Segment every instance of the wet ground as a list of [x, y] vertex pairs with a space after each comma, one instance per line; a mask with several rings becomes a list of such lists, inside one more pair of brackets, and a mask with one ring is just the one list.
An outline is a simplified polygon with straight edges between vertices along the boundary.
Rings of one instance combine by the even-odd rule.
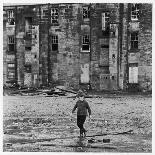
[[86, 98], [92, 110], [92, 120], [86, 120], [85, 127], [87, 130], [87, 137], [83, 138], [79, 138], [79, 130], [76, 124], [76, 112], [71, 121], [70, 114], [76, 101], [72, 98], [62, 97], [28, 96], [4, 96], [3, 101], [3, 133], [4, 131], [3, 140], [3, 151], [14, 152], [85, 152], [143, 152], [147, 153], [152, 151], [152, 111], [152, 97], [138, 95], [126, 96], [112, 96], [96, 98]]

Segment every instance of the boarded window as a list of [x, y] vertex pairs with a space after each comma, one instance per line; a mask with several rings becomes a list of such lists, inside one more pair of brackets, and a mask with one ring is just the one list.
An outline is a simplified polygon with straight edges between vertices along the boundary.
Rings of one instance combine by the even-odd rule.
[[106, 13], [102, 13], [102, 31], [106, 31], [103, 33], [109, 34], [109, 28], [110, 30], [109, 26], [110, 27], [109, 23], [109, 19], [110, 15], [109, 12], [104, 12]]
[[57, 51], [58, 49], [58, 36], [57, 35], [53, 35], [52, 38], [52, 51]]
[[58, 24], [58, 19], [59, 15], [58, 8], [52, 8], [51, 11], [51, 23], [56, 24]]
[[83, 19], [87, 19], [90, 18], [90, 8], [88, 7], [83, 7]]
[[8, 10], [7, 12], [8, 20], [8, 24], [11, 25], [15, 25], [14, 14], [14, 10]]
[[138, 49], [138, 33], [137, 32], [133, 32], [132, 34], [131, 32], [131, 49]]
[[13, 63], [8, 63], [8, 68], [14, 68], [15, 66], [15, 64]]
[[82, 51], [89, 51], [90, 47], [89, 42], [89, 35], [84, 35], [83, 38], [82, 47]]
[[138, 20], [139, 18], [139, 16], [140, 4], [132, 4], [131, 7], [131, 20]]
[[136, 63], [132, 63], [134, 64], [129, 64], [129, 83], [138, 83], [138, 64]]
[[81, 64], [81, 77], [80, 80], [81, 78], [81, 83], [89, 83], [89, 64]]
[[15, 49], [15, 41], [14, 36], [8, 36], [8, 50], [10, 51], [14, 51]]

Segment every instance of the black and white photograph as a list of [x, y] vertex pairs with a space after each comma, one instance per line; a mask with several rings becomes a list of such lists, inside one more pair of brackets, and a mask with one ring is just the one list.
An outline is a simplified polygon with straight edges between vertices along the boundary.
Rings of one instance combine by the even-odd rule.
[[153, 2], [127, 1], [114, 2], [108, 1], [49, 1], [42, 1], [38, 3], [33, 1], [14, 3], [10, 1], [3, 1], [2, 6], [3, 11], [2, 16], [2, 48], [3, 52], [2, 61], [2, 88], [2, 110], [2, 149], [3, 153], [10, 152], [43, 152], [63, 152], [115, 153], [152, 153], [152, 63], [152, 52]]

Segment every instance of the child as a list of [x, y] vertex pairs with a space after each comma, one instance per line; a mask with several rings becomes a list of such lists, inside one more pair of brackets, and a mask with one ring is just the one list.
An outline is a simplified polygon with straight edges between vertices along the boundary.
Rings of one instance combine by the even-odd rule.
[[84, 136], [86, 136], [86, 131], [83, 126], [84, 123], [86, 119], [87, 113], [87, 109], [89, 114], [89, 119], [91, 115], [91, 110], [88, 103], [84, 98], [84, 96], [83, 92], [80, 91], [78, 95], [79, 100], [77, 101], [75, 106], [74, 107], [72, 111], [72, 115], [76, 109], [77, 107], [77, 125], [80, 129], [80, 137], [82, 137], [84, 133]]

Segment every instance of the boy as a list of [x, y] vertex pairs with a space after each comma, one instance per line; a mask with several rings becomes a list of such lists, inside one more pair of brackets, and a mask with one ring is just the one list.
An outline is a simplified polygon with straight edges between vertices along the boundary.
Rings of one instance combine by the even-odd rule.
[[74, 107], [72, 111], [72, 115], [76, 109], [77, 107], [77, 125], [80, 129], [80, 137], [82, 137], [84, 133], [84, 136], [86, 136], [86, 131], [83, 126], [84, 123], [86, 119], [87, 113], [87, 109], [89, 114], [89, 119], [91, 115], [91, 110], [88, 103], [84, 98], [84, 96], [83, 92], [80, 91], [78, 95], [79, 100], [77, 101], [75, 106]]

